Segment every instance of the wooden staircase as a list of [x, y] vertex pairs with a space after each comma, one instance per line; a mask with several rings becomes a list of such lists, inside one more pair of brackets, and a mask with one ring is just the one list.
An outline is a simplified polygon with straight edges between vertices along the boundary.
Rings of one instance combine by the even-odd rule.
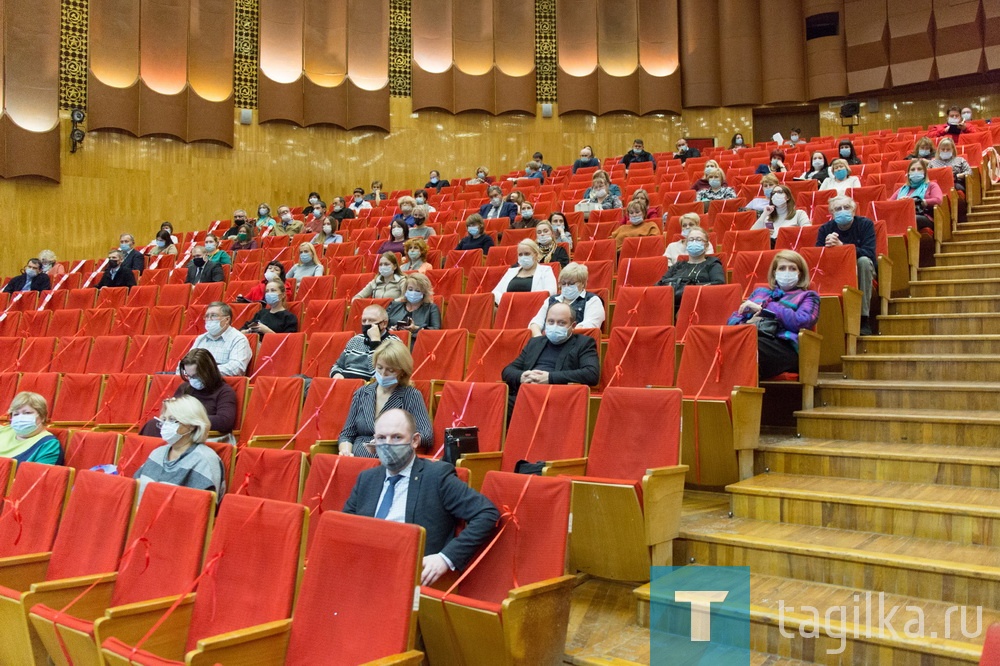
[[[814, 409], [797, 412], [798, 438], [764, 437], [755, 455], [755, 477], [729, 486], [729, 505], [712, 505], [706, 498], [703, 510], [687, 511], [674, 547], [674, 564], [752, 566], [752, 649], [821, 664], [977, 664], [988, 625], [1000, 621], [1000, 189], [994, 189], [936, 254], [936, 267], [920, 269], [907, 298], [892, 298], [889, 315], [878, 318], [880, 335], [861, 338], [856, 355], [844, 356], [841, 375], [821, 375]], [[885, 608], [898, 606], [890, 631], [879, 629], [877, 611], [881, 592]], [[904, 632], [901, 627], [923, 615], [923, 632]], [[636, 591], [642, 617], [650, 593], [647, 586]], [[866, 615], [865, 600], [872, 597], [876, 612]], [[966, 619], [963, 627], [957, 607], [965, 607]], [[818, 608], [818, 619], [802, 605]], [[976, 607], [982, 607], [980, 632]]]

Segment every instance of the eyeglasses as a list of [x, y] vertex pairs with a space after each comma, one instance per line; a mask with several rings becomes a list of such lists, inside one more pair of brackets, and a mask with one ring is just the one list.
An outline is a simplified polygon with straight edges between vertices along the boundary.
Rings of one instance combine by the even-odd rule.
[[218, 321], [227, 318], [225, 315], [219, 314], [207, 314], [202, 318], [206, 321]]

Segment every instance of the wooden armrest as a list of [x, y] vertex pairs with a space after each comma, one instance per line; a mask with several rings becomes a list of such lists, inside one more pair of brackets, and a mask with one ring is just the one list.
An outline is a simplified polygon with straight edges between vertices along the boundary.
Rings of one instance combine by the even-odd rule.
[[113, 583], [117, 578], [117, 572], [109, 572], [107, 573], [95, 574], [57, 580], [40, 582], [33, 584], [30, 589], [34, 592], [40, 592], [57, 591], [71, 589], [81, 589], [95, 583]]
[[286, 658], [292, 623], [291, 619], [285, 619], [236, 630], [199, 640], [197, 644], [197, 652], [188, 664], [253, 664], [257, 666], [283, 666]]
[[860, 332], [860, 322], [862, 315], [866, 316], [869, 314], [861, 312], [862, 293], [859, 289], [851, 287], [844, 287], [842, 292], [843, 312], [844, 328], [847, 335], [859, 336]]
[[485, 475], [489, 471], [499, 471], [501, 466], [502, 452], [482, 452], [465, 454], [457, 461], [456, 467], [462, 467], [470, 470], [470, 486], [475, 490], [479, 491], [482, 485]]
[[459, 461], [477, 461], [500, 460], [502, 456], [502, 452], [478, 452], [474, 453], [466, 453], [462, 455]]
[[542, 473], [543, 476], [557, 476], [561, 475], [582, 476], [586, 473], [587, 457], [578, 458], [548, 461], [544, 467]]
[[572, 575], [566, 575], [540, 581], [513, 589], [509, 591], [508, 597], [504, 602], [538, 596], [552, 591], [575, 586], [576, 576]]
[[678, 537], [685, 477], [690, 468], [686, 465], [671, 466], [649, 469], [643, 479], [643, 512], [647, 544], [651, 546], [669, 541]]
[[907, 227], [905, 236], [907, 260], [908, 262], [910, 281], [913, 282], [917, 280], [917, 275], [916, 271], [919, 266], [920, 248], [921, 236], [918, 230], [913, 227]]
[[29, 610], [40, 603], [54, 609], [63, 608], [87, 589], [87, 593], [74, 604], [69, 611], [72, 616], [87, 620], [94, 620], [103, 616], [110, 602], [118, 572], [111, 572], [35, 584], [23, 597], [24, 606]]
[[[891, 296], [892, 281], [892, 277], [894, 265], [893, 261], [886, 255], [878, 255], [876, 265], [879, 288], [879, 296], [886, 300]], [[885, 312], [881, 314], [889, 314]]]
[[799, 381], [808, 386], [815, 386], [818, 382], [818, 372], [823, 336], [808, 329], [800, 329], [799, 334]]
[[[157, 611], [164, 612], [177, 600], [179, 595], [157, 598], [156, 599], [126, 604], [107, 609], [107, 617], [114, 619], [128, 617]], [[195, 593], [189, 593], [181, 605], [193, 603], [195, 598]]]
[[318, 441], [310, 447], [310, 458], [318, 454], [338, 454], [338, 442], [331, 440], [326, 440]]
[[746, 387], [736, 386], [731, 395], [733, 426], [734, 431], [733, 436], [734, 446], [736, 450], [756, 448], [759, 438], [762, 404], [764, 389], [757, 387]]
[[32, 584], [45, 580], [51, 552], [46, 552], [17, 556], [13, 556], [0, 559], [0, 585], [22, 592], [29, 590]]
[[[171, 596], [107, 609], [103, 618], [98, 618], [95, 623], [95, 636], [97, 644], [101, 645], [108, 638], [117, 638], [127, 644], [135, 645], [177, 600], [179, 596]], [[163, 623], [144, 645], [144, 649], [168, 659], [184, 660], [184, 646], [186, 641], [195, 599], [195, 593], [187, 594], [175, 612]]]
[[294, 437], [294, 432], [286, 435], [280, 434], [254, 435], [247, 444], [249, 446], [263, 448], [279, 448]]
[[291, 628], [291, 619], [284, 619], [240, 629], [199, 640], [197, 644], [199, 649], [209, 650], [238, 645], [255, 639], [279, 635], [289, 632]]
[[361, 666], [420, 666], [423, 662], [424, 658], [424, 654], [417, 650], [411, 650], [406, 652], [386, 657], [368, 662]]

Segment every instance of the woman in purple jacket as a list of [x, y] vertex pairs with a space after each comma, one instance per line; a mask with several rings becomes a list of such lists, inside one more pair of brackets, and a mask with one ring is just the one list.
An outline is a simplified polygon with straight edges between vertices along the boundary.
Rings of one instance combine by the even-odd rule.
[[749, 324], [758, 327], [758, 361], [760, 378], [765, 379], [787, 372], [795, 372], [798, 368], [798, 334], [801, 329], [813, 327], [818, 319], [820, 298], [816, 292], [807, 289], [810, 281], [806, 262], [797, 252], [782, 249], [775, 257], [768, 272], [768, 287], [758, 287], [729, 319], [728, 325]]

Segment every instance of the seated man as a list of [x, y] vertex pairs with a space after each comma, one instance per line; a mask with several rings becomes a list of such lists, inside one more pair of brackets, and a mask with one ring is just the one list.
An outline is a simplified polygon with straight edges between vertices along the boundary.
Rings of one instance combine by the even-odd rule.
[[235, 238], [239, 233], [240, 228], [247, 223], [247, 215], [244, 209], [238, 209], [233, 212], [232, 225], [223, 235], [224, 238]]
[[370, 381], [374, 375], [372, 356], [377, 348], [385, 341], [389, 339], [400, 340], [397, 336], [388, 331], [388, 314], [382, 305], [373, 304], [366, 307], [362, 313], [361, 324], [362, 332], [350, 338], [344, 350], [332, 367], [329, 376], [335, 379], [360, 379]]
[[329, 217], [336, 220], [339, 226], [345, 219], [355, 219], [355, 213], [346, 203], [343, 197], [335, 197], [332, 201], [332, 208]]
[[140, 275], [145, 268], [145, 258], [141, 252], [135, 248], [135, 240], [133, 234], [122, 234], [120, 237], [120, 244], [119, 249], [123, 254], [122, 267], [131, 270]]
[[97, 285], [98, 289], [105, 287], [132, 287], [136, 286], [136, 279], [133, 271], [123, 267], [123, 254], [120, 250], [116, 249], [108, 252], [106, 268], [101, 279]]
[[496, 185], [490, 185], [487, 190], [487, 194], [490, 198], [490, 202], [483, 204], [479, 210], [479, 215], [484, 219], [493, 219], [503, 217], [508, 217], [511, 224], [519, 213], [519, 206], [514, 202], [508, 201], [504, 201], [501, 187]]
[[252, 352], [246, 336], [231, 326], [232, 320], [232, 308], [228, 305], [219, 301], [209, 304], [204, 315], [206, 333], [197, 337], [191, 349], [205, 349], [211, 353], [217, 364], [220, 374], [224, 376], [243, 376], [252, 357]]
[[822, 225], [819, 230], [816, 244], [820, 247], [827, 247], [851, 244], [855, 246], [857, 260], [858, 284], [862, 294], [862, 305], [860, 335], [872, 335], [868, 314], [869, 315], [873, 279], [876, 262], [876, 235], [873, 221], [865, 217], [855, 215], [856, 204], [850, 197], [841, 195], [831, 198], [828, 205], [833, 219]]
[[41, 260], [33, 258], [28, 260], [22, 274], [12, 278], [4, 288], [2, 292], [11, 293], [26, 291], [36, 291], [41, 292], [51, 288], [51, 281], [49, 276], [42, 272]]
[[[416, 457], [416, 451], [422, 442], [411, 414], [399, 408], [382, 412], [375, 424], [372, 448], [382, 464], [360, 474], [344, 507], [343, 512], [420, 525], [426, 532], [421, 585], [431, 585], [449, 570], [464, 569], [480, 547], [491, 538], [500, 514], [490, 501], [458, 479], [452, 464]], [[456, 538], [455, 529], [460, 520], [465, 522], [465, 527]]]
[[679, 159], [682, 163], [686, 162], [686, 159], [700, 157], [701, 155], [700, 151], [696, 148], [689, 147], [685, 138], [681, 138], [676, 143], [676, 151], [674, 155], [674, 159]]
[[651, 153], [644, 150], [644, 143], [642, 139], [635, 139], [633, 143], [632, 150], [624, 155], [621, 160], [627, 172], [633, 163], [652, 162], [654, 173], [656, 169], [656, 163]]
[[544, 174], [546, 178], [551, 177], [553, 169], [552, 165], [545, 163], [541, 152], [536, 151], [533, 155], [531, 159], [539, 164], [539, 168]]
[[600, 364], [595, 340], [589, 336], [574, 334], [576, 318], [572, 307], [561, 301], [549, 306], [545, 321], [544, 336], [531, 338], [518, 357], [502, 371], [502, 378], [509, 386], [508, 416], [512, 412], [520, 386], [525, 383], [548, 384], [565, 384], [576, 383], [596, 386], [600, 378]]
[[272, 233], [276, 236], [292, 236], [299, 233], [303, 233], [304, 225], [303, 221], [294, 219], [290, 209], [286, 204], [278, 207], [277, 211], [279, 216], [278, 223], [275, 225]]
[[[327, 219], [326, 208], [326, 203], [318, 199], [307, 216], [303, 224], [304, 228], [302, 231], [312, 233], [320, 233]], [[335, 228], [339, 226], [339, 223], [333, 225]]]
[[206, 256], [206, 249], [202, 246], [197, 246], [192, 251], [192, 258], [191, 262], [188, 266], [187, 276], [185, 282], [189, 284], [194, 285], [201, 283], [224, 282], [224, 272], [221, 265], [213, 261], [209, 261]]

